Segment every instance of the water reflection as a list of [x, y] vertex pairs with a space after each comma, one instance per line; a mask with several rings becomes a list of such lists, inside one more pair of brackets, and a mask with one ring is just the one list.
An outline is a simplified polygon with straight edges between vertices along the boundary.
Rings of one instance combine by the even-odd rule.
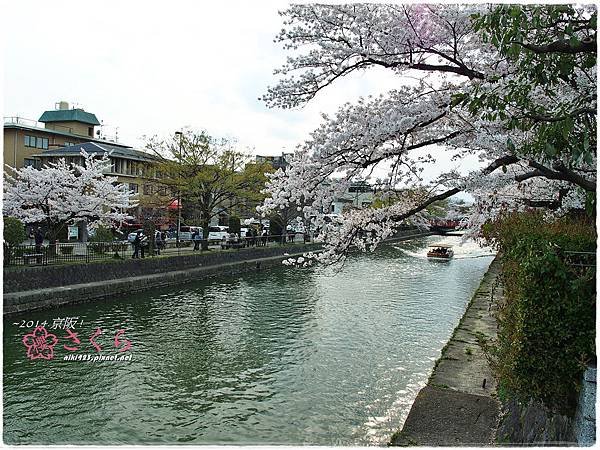
[[[419, 256], [434, 237], [383, 248], [375, 254], [353, 257], [335, 277], [313, 270], [301, 271], [281, 268], [235, 277], [215, 279], [174, 288], [166, 288], [101, 303], [80, 305], [4, 319], [4, 418], [5, 440], [11, 443], [254, 443], [373, 444], [384, 443], [405, 417], [417, 393], [492, 258], [461, 258], [439, 265]], [[103, 342], [110, 346], [111, 333], [122, 327], [133, 344], [131, 364], [62, 362], [65, 350], [57, 348], [57, 358], [51, 361], [28, 361], [20, 340], [24, 332], [16, 325], [21, 319], [48, 320], [61, 316], [83, 316], [82, 337], [99, 327], [106, 331]], [[474, 246], [457, 250], [457, 256], [476, 255], [479, 250]]]

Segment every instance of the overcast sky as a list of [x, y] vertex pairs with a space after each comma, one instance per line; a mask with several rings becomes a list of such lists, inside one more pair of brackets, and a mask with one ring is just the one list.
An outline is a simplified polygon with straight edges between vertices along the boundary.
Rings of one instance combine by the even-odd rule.
[[285, 52], [273, 40], [283, 24], [277, 10], [285, 9], [287, 1], [222, 2], [218, 1], [106, 1], [101, 3], [66, 0], [40, 1], [20, 0], [5, 3], [3, 8], [4, 74], [3, 115], [38, 119], [44, 110], [53, 109], [56, 102], [63, 100], [93, 113], [106, 125], [105, 134], [112, 135], [117, 127], [120, 142], [141, 148], [144, 135], [168, 135], [185, 126], [207, 130], [211, 135], [237, 138], [241, 145], [257, 154], [274, 155], [293, 150], [320, 123], [320, 112], [332, 113], [343, 103], [356, 100], [360, 95], [378, 94], [398, 86], [402, 81], [383, 69], [357, 73], [333, 85], [302, 110], [269, 109], [258, 99], [276, 79], [272, 72], [285, 61]]
[[171, 133], [183, 126], [207, 129], [211, 134], [235, 137], [245, 146], [254, 147], [259, 154], [279, 154], [283, 148], [290, 150], [318, 125], [320, 111], [333, 112], [337, 106], [360, 95], [383, 91], [392, 87], [398, 81], [383, 71], [355, 76], [333, 87], [304, 109], [294, 111], [269, 109], [258, 99], [275, 80], [273, 70], [285, 62], [285, 53], [273, 40], [283, 23], [277, 11], [286, 7], [286, 2], [249, 1], [245, 2], [164, 1], [155, 3], [135, 1], [103, 4], [74, 1], [21, 1], [9, 3], [3, 29], [5, 46], [4, 65], [4, 115], [17, 115], [36, 120], [45, 109], [53, 109], [56, 102], [64, 100], [93, 113], [107, 125], [106, 132], [111, 135], [118, 125], [120, 141], [133, 145], [141, 145], [143, 135]]

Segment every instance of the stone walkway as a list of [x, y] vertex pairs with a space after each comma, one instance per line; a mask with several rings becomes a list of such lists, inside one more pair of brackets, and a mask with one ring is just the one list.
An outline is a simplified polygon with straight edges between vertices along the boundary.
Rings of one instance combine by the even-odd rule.
[[452, 337], [442, 352], [426, 387], [421, 390], [417, 396], [401, 432], [392, 437], [391, 445], [410, 446], [430, 446], [493, 445], [499, 416], [500, 407], [496, 397], [496, 381], [481, 346], [482, 341], [496, 338], [497, 325], [492, 310], [492, 295], [496, 297], [502, 295], [500, 287], [494, 286], [501, 269], [500, 261], [496, 259], [491, 264]]

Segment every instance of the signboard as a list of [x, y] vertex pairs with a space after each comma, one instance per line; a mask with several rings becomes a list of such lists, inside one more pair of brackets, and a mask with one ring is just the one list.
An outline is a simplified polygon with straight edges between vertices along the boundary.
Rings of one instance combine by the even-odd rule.
[[68, 239], [78, 239], [79, 231], [79, 230], [78, 226], [68, 226]]

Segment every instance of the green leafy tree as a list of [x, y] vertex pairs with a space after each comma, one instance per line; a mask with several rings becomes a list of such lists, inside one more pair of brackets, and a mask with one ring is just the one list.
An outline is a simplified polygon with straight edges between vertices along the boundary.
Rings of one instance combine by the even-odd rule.
[[[499, 119], [504, 121], [508, 129], [526, 131], [535, 137], [521, 148], [513, 150], [554, 163], [554, 170], [567, 174], [581, 163], [594, 164], [596, 153], [596, 106], [595, 70], [597, 62], [597, 11], [595, 7], [577, 7], [573, 5], [502, 5], [493, 9], [489, 14], [473, 14], [474, 30], [479, 33], [484, 41], [492, 44], [517, 70], [498, 77], [489, 89], [475, 89], [471, 95], [455, 95], [455, 103], [464, 103], [473, 112], [478, 112], [490, 120]], [[539, 102], [540, 95], [547, 96], [552, 102]], [[590, 183], [583, 183], [583, 187], [593, 188]], [[572, 180], [581, 184], [584, 180]]]
[[6, 245], [13, 246], [20, 245], [27, 237], [25, 232], [24, 225], [19, 219], [12, 217], [4, 217], [4, 241]]
[[249, 163], [251, 157], [235, 148], [235, 142], [228, 139], [217, 139], [204, 132], [185, 131], [168, 139], [150, 138], [145, 145], [162, 159], [157, 168], [161, 174], [160, 182], [169, 187], [175, 198], [181, 198], [182, 203], [190, 205], [198, 212], [199, 220], [204, 232], [203, 248], [208, 249], [208, 232], [210, 220], [225, 208], [231, 210], [248, 201], [261, 202], [265, 195], [261, 193], [266, 181], [265, 173], [271, 170], [269, 165]]
[[14, 252], [14, 248], [22, 243], [27, 238], [23, 223], [19, 219], [12, 217], [4, 217], [4, 260], [6, 264]]
[[115, 239], [113, 233], [110, 228], [103, 225], [99, 225], [96, 229], [94, 236], [90, 237], [89, 242], [111, 242]]
[[236, 216], [230, 216], [229, 219], [229, 232], [239, 234], [241, 229], [241, 225], [240, 218]]

